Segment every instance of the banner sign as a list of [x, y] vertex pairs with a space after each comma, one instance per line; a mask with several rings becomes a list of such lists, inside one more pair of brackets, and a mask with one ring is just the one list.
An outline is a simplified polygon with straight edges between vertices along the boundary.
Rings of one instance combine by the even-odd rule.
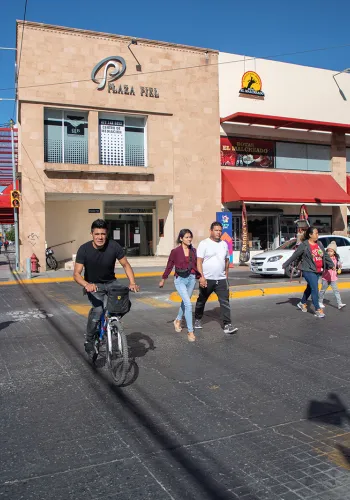
[[242, 238], [241, 249], [239, 257], [239, 262], [243, 264], [244, 263], [248, 262], [250, 258], [250, 251], [248, 243], [248, 225], [246, 207], [244, 202], [243, 201], [242, 212]]
[[275, 160], [275, 145], [273, 141], [269, 141], [251, 138], [247, 139], [230, 137], [220, 137], [221, 159], [221, 165], [224, 166], [251, 167], [270, 168], [274, 168]]
[[216, 215], [216, 221], [220, 222], [223, 226], [222, 237], [221, 239], [227, 243], [229, 250], [230, 260], [230, 264], [233, 264], [233, 252], [232, 229], [232, 213], [230, 212], [217, 212]]

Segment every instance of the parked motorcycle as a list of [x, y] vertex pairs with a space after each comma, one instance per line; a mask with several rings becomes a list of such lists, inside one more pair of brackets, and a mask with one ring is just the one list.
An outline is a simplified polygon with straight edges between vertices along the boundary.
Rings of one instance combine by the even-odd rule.
[[48, 267], [53, 270], [57, 270], [58, 266], [58, 264], [56, 259], [54, 256], [54, 250], [53, 252], [52, 248], [48, 247], [45, 252], [46, 254], [46, 262]]

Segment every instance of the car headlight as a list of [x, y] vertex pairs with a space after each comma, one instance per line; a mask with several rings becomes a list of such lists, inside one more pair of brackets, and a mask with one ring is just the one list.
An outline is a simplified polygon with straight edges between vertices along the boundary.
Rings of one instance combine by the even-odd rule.
[[270, 257], [268, 260], [268, 262], [275, 262], [283, 258], [283, 256], [281, 255], [276, 255], [278, 256]]

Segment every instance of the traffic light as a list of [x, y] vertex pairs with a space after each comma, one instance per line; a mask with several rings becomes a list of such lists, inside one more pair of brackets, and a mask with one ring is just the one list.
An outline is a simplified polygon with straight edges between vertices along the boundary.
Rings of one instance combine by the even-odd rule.
[[15, 208], [19, 208], [20, 206], [20, 191], [16, 190], [12, 190], [10, 194], [11, 194], [11, 206]]

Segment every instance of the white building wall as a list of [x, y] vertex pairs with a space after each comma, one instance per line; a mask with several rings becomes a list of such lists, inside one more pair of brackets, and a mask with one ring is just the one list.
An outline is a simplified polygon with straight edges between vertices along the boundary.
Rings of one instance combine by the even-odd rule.
[[[337, 71], [328, 70], [262, 59], [254, 59], [241, 55], [225, 53], [219, 53], [219, 84], [220, 116], [225, 117], [237, 112], [244, 112], [329, 122], [346, 124], [350, 123], [350, 74], [339, 74], [336, 79], [347, 100], [343, 99], [333, 78]], [[264, 100], [240, 97], [241, 80], [243, 75], [247, 71], [256, 71], [262, 80], [262, 90], [265, 94]], [[230, 64], [226, 64], [230, 61], [237, 61]]]

